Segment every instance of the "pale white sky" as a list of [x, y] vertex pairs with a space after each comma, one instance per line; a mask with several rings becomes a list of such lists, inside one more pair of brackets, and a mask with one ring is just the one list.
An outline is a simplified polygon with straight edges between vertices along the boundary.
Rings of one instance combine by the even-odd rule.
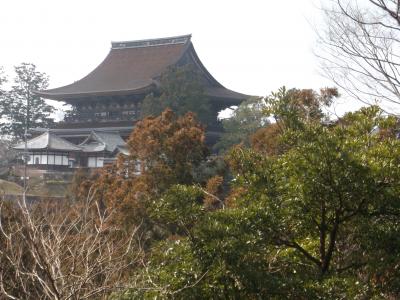
[[250, 0], [246, 1], [232, 0], [205, 0], [199, 1], [167, 0], [127, 0], [104, 1], [100, 0], [1, 0], [0, 21], [1, 34], [0, 43], [0, 66], [4, 67], [7, 74], [12, 75], [12, 66], [24, 62], [31, 62], [37, 65], [38, 69], [50, 75], [50, 84], [52, 88], [71, 83], [81, 78], [91, 71], [104, 59], [111, 47], [110, 41], [145, 39], [186, 34], [191, 33], [195, 48], [204, 65], [219, 82], [228, 88], [247, 94], [264, 96], [284, 85], [288, 87], [307, 88], [318, 88], [332, 85], [328, 80], [319, 75], [317, 59], [313, 56], [313, 49], [316, 45], [315, 28], [311, 25], [320, 23], [319, 0]]

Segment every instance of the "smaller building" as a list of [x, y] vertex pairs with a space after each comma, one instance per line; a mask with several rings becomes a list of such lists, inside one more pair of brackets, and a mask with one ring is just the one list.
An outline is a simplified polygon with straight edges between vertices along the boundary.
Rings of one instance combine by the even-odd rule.
[[119, 153], [126, 155], [128, 154], [125, 141], [121, 137], [117, 132], [110, 132], [92, 131], [88, 137], [79, 145], [82, 151], [80, 154], [80, 161], [79, 165], [83, 167], [87, 167], [92, 168], [102, 167], [106, 164], [112, 163], [116, 158]]
[[14, 146], [14, 149], [23, 152], [27, 149], [28, 161], [28, 167], [45, 170], [53, 170], [64, 171], [75, 168], [95, 168], [102, 167], [106, 164], [112, 163], [116, 158], [118, 154], [128, 155], [128, 151], [126, 147], [126, 143], [118, 133], [96, 131], [92, 131], [88, 137], [80, 144], [76, 145], [63, 138], [58, 136], [50, 131], [46, 132], [27, 141], [26, 146], [24, 142]]

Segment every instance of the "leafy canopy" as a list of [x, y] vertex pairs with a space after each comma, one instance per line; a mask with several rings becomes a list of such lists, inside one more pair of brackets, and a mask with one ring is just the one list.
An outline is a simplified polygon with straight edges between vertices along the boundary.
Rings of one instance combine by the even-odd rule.
[[150, 116], [158, 116], [167, 108], [169, 108], [179, 116], [184, 116], [188, 111], [195, 113], [199, 119], [204, 125], [210, 122], [212, 117], [210, 109], [209, 99], [204, 90], [203, 80], [200, 74], [193, 66], [188, 64], [178, 67], [171, 67], [160, 76], [159, 81], [159, 89], [154, 93], [149, 95], [144, 99], [141, 110], [143, 117]]
[[170, 229], [170, 237], [153, 247], [145, 270], [137, 275], [145, 284], [153, 284], [158, 289], [127, 291], [124, 295], [125, 299], [159, 297], [172, 299], [203, 298], [225, 299], [230, 298], [306, 299], [371, 298], [398, 298], [400, 294], [398, 262], [400, 258], [400, 201], [400, 142], [397, 138], [396, 118], [384, 116], [378, 107], [365, 108], [347, 115], [334, 124], [329, 126], [322, 123], [323, 115], [314, 118], [303, 106], [288, 105], [288, 100], [276, 96], [269, 112], [275, 116], [283, 129], [279, 134], [281, 152], [270, 155], [244, 147], [234, 148], [228, 157], [233, 175], [231, 195], [226, 199], [224, 209], [208, 210], [205, 205], [207, 196], [200, 187], [176, 186], [166, 191], [152, 209], [153, 217]]
[[194, 183], [195, 170], [205, 158], [208, 152], [204, 142], [204, 129], [191, 112], [179, 117], [168, 108], [158, 117], [147, 117], [137, 123], [128, 141], [129, 156], [121, 156], [117, 164], [103, 170], [96, 179], [87, 183], [81, 194], [85, 197], [91, 185], [98, 191], [97, 196], [106, 206], [118, 209], [120, 213], [116, 221], [127, 224], [131, 223], [138, 224], [144, 221], [151, 222], [148, 210], [151, 202], [154, 201], [174, 184], [185, 184], [190, 185]]
[[250, 136], [259, 129], [268, 125], [269, 123], [264, 112], [266, 105], [263, 98], [253, 98], [243, 102], [235, 109], [230, 117], [222, 120], [224, 131], [221, 138], [215, 146], [215, 148], [222, 152], [226, 152], [233, 146], [241, 143], [246, 146], [250, 146]]

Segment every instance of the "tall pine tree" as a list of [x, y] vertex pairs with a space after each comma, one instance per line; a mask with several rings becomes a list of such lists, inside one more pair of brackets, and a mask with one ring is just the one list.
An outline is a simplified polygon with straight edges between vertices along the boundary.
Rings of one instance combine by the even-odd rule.
[[1, 118], [2, 118], [4, 113], [3, 104], [5, 100], [6, 95], [6, 91], [3, 89], [3, 85], [6, 81], [7, 83], [7, 79], [5, 75], [2, 67], [0, 65], [0, 125], [1, 123]]
[[23, 63], [15, 68], [16, 74], [13, 85], [10, 91], [3, 93], [1, 104], [1, 117], [2, 121], [0, 125], [0, 131], [2, 135], [5, 135], [17, 140], [23, 140], [25, 128], [44, 127], [49, 127], [55, 120], [50, 116], [55, 109], [46, 103], [42, 98], [33, 93], [37, 90], [47, 89], [48, 84], [48, 76], [44, 73], [37, 71], [35, 65], [30, 63]]

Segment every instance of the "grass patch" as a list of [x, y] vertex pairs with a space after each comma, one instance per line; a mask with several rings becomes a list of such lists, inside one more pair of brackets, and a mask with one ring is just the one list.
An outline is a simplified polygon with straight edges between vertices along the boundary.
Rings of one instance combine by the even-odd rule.
[[23, 187], [13, 182], [8, 181], [0, 179], [0, 193], [8, 195], [21, 195], [23, 192]]
[[28, 193], [33, 196], [56, 197], [66, 197], [69, 193], [69, 189], [70, 183], [60, 180], [45, 180], [37, 178], [31, 178], [29, 184]]

